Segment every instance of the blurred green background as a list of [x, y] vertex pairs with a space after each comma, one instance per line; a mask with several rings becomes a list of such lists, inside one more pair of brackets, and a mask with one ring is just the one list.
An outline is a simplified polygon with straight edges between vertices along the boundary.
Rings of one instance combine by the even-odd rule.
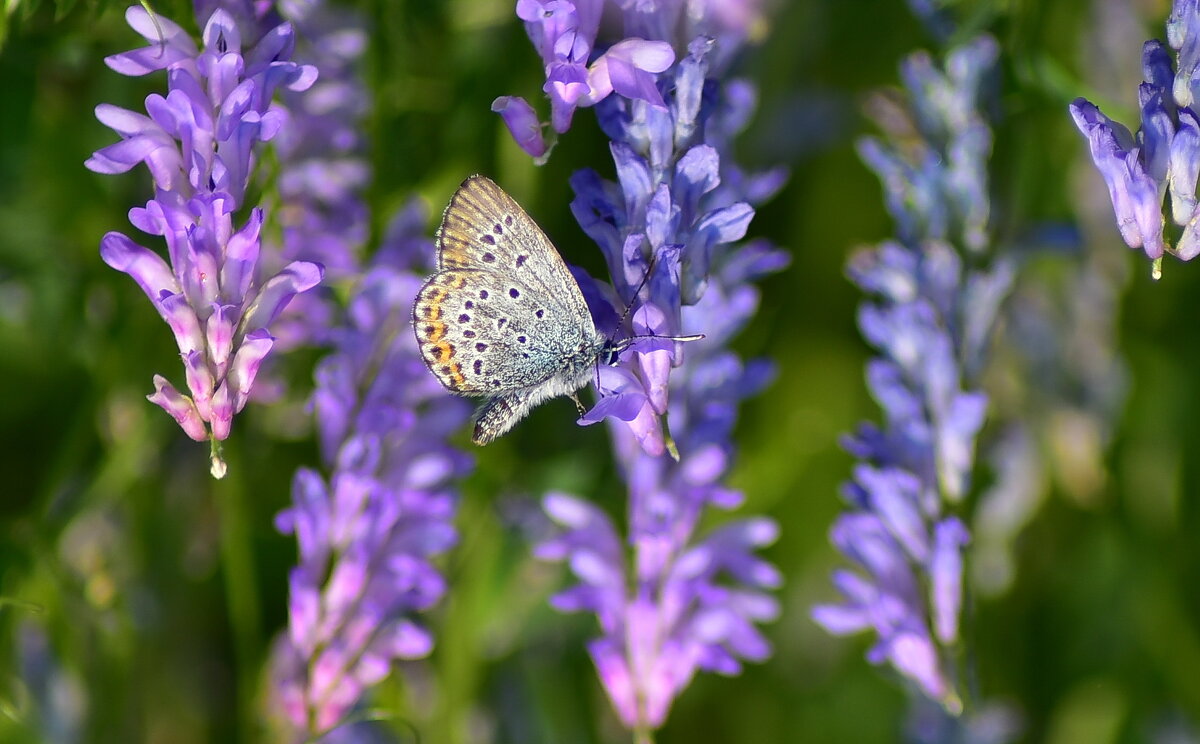
[[[226, 447], [230, 475], [219, 484], [208, 476], [206, 451], [145, 399], [155, 372], [182, 379], [172, 337], [133, 282], [100, 262], [97, 243], [106, 230], [129, 230], [125, 212], [150, 196], [144, 170], [113, 178], [86, 171], [82, 161], [114, 137], [91, 113], [103, 101], [139, 110], [146, 94], [166, 87], [162, 74], [134, 80], [107, 70], [101, 59], [139, 44], [116, 3], [11, 0], [0, 60], [0, 597], [0, 741], [263, 741], [261, 690], [269, 641], [286, 623], [286, 573], [295, 558], [295, 543], [274, 531], [272, 516], [288, 503], [292, 473], [318, 456], [306, 430], [281, 437], [278, 412], [252, 406], [238, 417]], [[1193, 740], [1200, 715], [1200, 402], [1194, 389], [1200, 381], [1200, 267], [1168, 261], [1162, 281], [1150, 281], [1148, 263], [1120, 243], [1103, 188], [1065, 106], [1085, 94], [1123, 122], [1134, 120], [1142, 40], [1163, 36], [1167, 0], [985, 0], [954, 7], [966, 27], [993, 32], [1003, 48], [992, 205], [999, 247], [1017, 244], [1044, 225], [1078, 224], [1091, 255], [1119, 281], [1118, 342], [1129, 371], [1128, 397], [1096, 480], [1056, 479], [1014, 545], [1014, 583], [1000, 596], [976, 596], [969, 624], [979, 694], [1019, 713], [1026, 741], [1059, 744]], [[863, 661], [870, 638], [833, 639], [808, 619], [812, 603], [834, 599], [828, 572], [842, 563], [825, 538], [853, 461], [837, 443], [861, 419], [879, 419], [861, 378], [869, 352], [853, 325], [859, 295], [842, 274], [848, 251], [891, 235], [876, 179], [856, 159], [853, 138], [872, 129], [860, 113], [866, 93], [897, 82], [897, 64], [907, 52], [939, 47], [899, 0], [794, 0], [769, 6], [768, 33], [741, 57], [735, 71], [760, 85], [761, 109], [737, 147], [744, 166], [790, 165], [793, 178], [750, 227], [791, 251], [792, 267], [764, 282], [761, 312], [736, 345], [747, 356], [770, 355], [780, 364], [774, 387], [745, 405], [737, 433], [740, 455], [732, 480], [748, 497], [743, 513], [771, 514], [783, 530], [768, 556], [785, 574], [782, 618], [766, 629], [776, 653], [735, 679], [701, 675], [679, 699], [657, 742], [890, 742], [902, 740], [907, 697], [895, 678]], [[444, 561], [451, 592], [430, 618], [438, 644], [429, 661], [403, 665], [376, 698], [435, 742], [591, 743], [624, 741], [582, 646], [596, 631], [591, 616], [559, 616], [544, 601], [565, 580], [559, 568], [535, 563], [507, 513], [530, 508], [547, 488], [575, 491], [620, 512], [623, 496], [602, 429], [575, 427], [569, 402], [541, 407], [512, 434], [479, 454], [460, 509], [461, 545]], [[547, 230], [569, 261], [600, 272], [600, 254], [571, 218], [566, 178], [581, 166], [612, 174], [606, 142], [586, 110], [542, 169], [517, 150], [488, 106], [496, 95], [524, 95], [543, 109], [540, 65], [508, 0], [363, 0], [372, 35], [366, 70], [375, 105], [368, 121], [374, 179], [369, 195], [377, 237], [394, 209], [415, 191], [437, 212], [463, 176], [481, 171], [504, 185]], [[1026, 272], [1067, 275], [1081, 260], [1064, 254], [1034, 261]], [[171, 0], [154, 8], [194, 29], [190, 3]], [[312, 356], [292, 359], [304, 380]]]

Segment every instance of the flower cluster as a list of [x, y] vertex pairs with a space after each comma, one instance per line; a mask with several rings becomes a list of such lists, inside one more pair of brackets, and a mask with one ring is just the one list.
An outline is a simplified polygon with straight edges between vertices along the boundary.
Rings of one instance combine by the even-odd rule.
[[[287, 637], [275, 651], [275, 694], [294, 727], [316, 737], [340, 725], [366, 689], [386, 677], [394, 660], [423, 657], [432, 649], [433, 638], [412, 616], [433, 606], [445, 592], [445, 582], [430, 560], [457, 541], [452, 523], [457, 498], [452, 483], [470, 468], [470, 458], [445, 443], [469, 416], [465, 402], [446, 396], [437, 381], [427, 373], [407, 325], [410, 308], [424, 277], [408, 268], [415, 250], [432, 257], [430, 241], [399, 233], [362, 276], [349, 303], [343, 323], [332, 331], [336, 349], [318, 365], [313, 405], [323, 458], [332, 475], [327, 479], [311, 468], [298, 470], [293, 485], [293, 505], [276, 518], [280, 530], [297, 536], [300, 559], [290, 576], [289, 624]], [[422, 231], [425, 222], [402, 214], [403, 223]]]
[[709, 335], [697, 344], [688, 364], [672, 378], [670, 412], [680, 459], [648, 455], [628, 426], [612, 425], [617, 458], [629, 488], [628, 552], [607, 514], [588, 502], [561, 494], [546, 496], [545, 510], [561, 531], [535, 548], [542, 559], [568, 561], [579, 583], [554, 597], [551, 603], [561, 611], [588, 611], [597, 615], [603, 633], [588, 646], [605, 689], [624, 726], [642, 734], [663, 725], [671, 704], [700, 669], [729, 675], [739, 673], [742, 660], [761, 661], [770, 656], [770, 646], [754, 624], [776, 619], [780, 607], [770, 592], [783, 581], [777, 569], [754, 554], [776, 540], [778, 527], [770, 518], [752, 517], [730, 522], [704, 535], [697, 534], [706, 507], [733, 510], [742, 505], [744, 495], [721, 484], [734, 456], [731, 438], [739, 401], [763, 388], [772, 377], [773, 367], [763, 360], [746, 364], [724, 346], [753, 316], [759, 295], [746, 281], [780, 266], [786, 259], [763, 244], [751, 244], [721, 264], [701, 302], [682, 309], [685, 326], [705, 329]]
[[[679, 0], [650, 3], [609, 2], [608, 11], [621, 18], [625, 35], [596, 55], [601, 17], [606, 9], [605, 0], [517, 0], [516, 11], [544, 65], [546, 80], [543, 89], [551, 101], [551, 127], [559, 134], [567, 132], [576, 108], [596, 105], [614, 93], [626, 99], [646, 102], [663, 109], [666, 105], [659, 84], [659, 74], [668, 70], [677, 58], [673, 44], [680, 47], [701, 36], [717, 42], [717, 58], [727, 62], [747, 36], [759, 33], [763, 25], [759, 1], [686, 3]], [[492, 110], [500, 114], [519, 145], [534, 158], [544, 158], [550, 150], [534, 108], [521, 97], [501, 96], [493, 102]]]
[[951, 512], [969, 490], [976, 438], [986, 415], [987, 399], [982, 392], [965, 388], [978, 376], [999, 305], [1012, 281], [1012, 266], [998, 261], [990, 270], [973, 267], [966, 261], [986, 249], [986, 159], [990, 149], [990, 131], [978, 111], [980, 84], [998, 56], [994, 41], [984, 36], [949, 52], [943, 74], [924, 53], [911, 56], [903, 68], [912, 114], [897, 106], [878, 119], [890, 140], [867, 139], [859, 150], [883, 183], [902, 239], [859, 252], [850, 262], [850, 277], [874, 298], [862, 305], [858, 323], [866, 340], [881, 354], [867, 365], [868, 387], [885, 412], [884, 426], [864, 422], [846, 446], [861, 461], [844, 491], [852, 509], [838, 518], [831, 530], [831, 542], [866, 573], [839, 569], [833, 579], [846, 602], [814, 607], [814, 618], [830, 632], [844, 634], [873, 628], [879, 639], [867, 656], [873, 663], [887, 663], [952, 712], [962, 708], [954, 667], [962, 599], [963, 549], [970, 536], [964, 523]]
[[[664, 103], [656, 84], [656, 75], [669, 68], [674, 61], [674, 53], [669, 43], [634, 37], [623, 39], [592, 60], [604, 4], [603, 0], [518, 0], [516, 10], [544, 64], [546, 79], [544, 89], [551, 102], [551, 124], [557, 133], [568, 131], [576, 107], [594, 105], [613, 93], [650, 102], [661, 107]], [[492, 109], [501, 115], [519, 145], [534, 157], [545, 156], [548, 148], [535, 112], [528, 102], [518, 97], [502, 96], [493, 101]]]
[[[589, 168], [572, 175], [571, 184], [576, 195], [570, 207], [582, 228], [601, 248], [608, 266], [618, 307], [629, 305], [632, 336], [676, 336], [684, 333], [681, 308], [697, 303], [708, 289], [715, 264], [730, 258], [732, 244], [744, 237], [755, 210], [746, 198], [767, 199], [782, 182], [783, 174], [775, 171], [761, 178], [745, 178], [732, 166], [722, 166], [721, 148], [729, 139], [723, 132], [745, 120], [745, 110], [753, 100], [729, 95], [717, 98], [701, 111], [711, 40], [703, 37], [690, 44], [690, 52], [662, 78], [674, 90], [669, 109], [622, 97], [609, 98], [596, 112], [608, 136], [619, 182], [611, 183]], [[661, 418], [668, 410], [671, 370], [683, 363], [682, 348], [668, 341], [639, 342], [623, 364], [600, 372], [600, 402], [582, 418], [588, 424], [610, 416], [624, 422], [649, 456], [663, 455], [670, 443]], [[612, 319], [601, 316], [602, 331], [625, 332], [609, 325]], [[692, 328], [687, 331], [710, 333], [708, 328]]]
[[[1141, 248], [1154, 262], [1154, 275], [1160, 276], [1162, 254], [1167, 251], [1186, 261], [1200, 253], [1200, 213], [1197, 209], [1197, 180], [1200, 175], [1200, 121], [1193, 107], [1198, 92], [1196, 72], [1200, 62], [1200, 4], [1195, 0], [1175, 0], [1167, 26], [1167, 39], [1176, 59], [1158, 39], [1145, 42], [1142, 55], [1144, 82], [1138, 87], [1141, 124], [1136, 136], [1119, 123], [1108, 118], [1092, 103], [1080, 97], [1068, 107], [1078, 128], [1088, 140], [1093, 160], [1108, 186], [1121, 236], [1130, 248]], [[1183, 230], [1173, 248], [1164, 238], [1163, 199], [1170, 192], [1171, 218]]]
[[[305, 259], [325, 266], [325, 285], [354, 277], [369, 230], [369, 212], [362, 196], [372, 176], [365, 156], [367, 146], [363, 124], [371, 103], [362, 78], [362, 62], [368, 41], [363, 19], [349, 8], [335, 7], [321, 0], [281, 3], [280, 10], [297, 31], [296, 58], [321, 70], [319, 78], [308, 91], [284, 91], [281, 99], [289, 114], [289, 124], [273, 144], [278, 155], [279, 171], [275, 182], [278, 207], [273, 214], [282, 231], [270, 255], [277, 262]], [[286, 348], [303, 343], [323, 341], [333, 315], [331, 299], [316, 291], [300, 296], [279, 321], [277, 347]]]
[[289, 61], [294, 42], [292, 27], [284, 22], [268, 30], [243, 54], [242, 33], [232, 13], [218, 7], [203, 22], [203, 50], [174, 22], [133, 5], [125, 15], [131, 26], [150, 42], [148, 46], [105, 59], [110, 68], [127, 75], [142, 75], [163, 69], [167, 70], [168, 95], [151, 94], [146, 101], [148, 116], [107, 104], [97, 106], [97, 117], [121, 136], [121, 141], [95, 152], [85, 165], [96, 173], [123, 173], [144, 162], [156, 186], [153, 199], [130, 212], [130, 222], [146, 234], [164, 236], [170, 262], [121, 233], [111, 231], [100, 241], [103, 261], [132, 276], [173, 331], [184, 363], [189, 395], [182, 394], [162, 376], [155, 376], [156, 393], [148, 397], [169, 412], [192, 439], [213, 441], [213, 476], [225, 473], [217, 442], [228, 438], [233, 416], [245, 406], [258, 369], [275, 342], [267, 328], [294, 296], [315, 286], [322, 278], [323, 267], [310, 261], [293, 261], [265, 280], [259, 277], [263, 209], [251, 209], [245, 225], [235, 229], [232, 215], [242, 209], [259, 145], [272, 139], [285, 126], [286, 116], [271, 102], [278, 89], [301, 91], [313, 85], [316, 69]]
[[[764, 387], [773, 374], [768, 362], [745, 363], [725, 346], [753, 318], [760, 296], [751, 281], [786, 264], [787, 256], [761, 241], [739, 245], [755, 212], [752, 204], [770, 197], [784, 181], [782, 171], [753, 177], [737, 169], [727, 157], [728, 144], [754, 108], [754, 91], [748, 84], [723, 79], [724, 62], [733, 56], [739, 34], [728, 26], [729, 18], [700, 3], [685, 11], [682, 3], [612, 4], [624, 20], [624, 36], [593, 59], [596, 29], [582, 20], [599, 16], [601, 2], [520, 3], [519, 12], [547, 65], [548, 87], [557, 131], [564, 132], [575, 104], [591, 103], [608, 138], [618, 177], [613, 183], [589, 168], [572, 176], [572, 212], [605, 256], [613, 284], [602, 287], [582, 276], [580, 282], [602, 332], [642, 337], [617, 365], [599, 370], [599, 401], [581, 420], [583, 424], [609, 419], [619, 466], [629, 488], [628, 549], [609, 518], [588, 502], [558, 493], [546, 497], [545, 509], [559, 529], [535, 549], [541, 558], [568, 562], [579, 583], [552, 600], [560, 610], [593, 612], [603, 633], [588, 646], [604, 687], [622, 723], [643, 740], [664, 722], [672, 703], [699, 670], [736, 674], [744, 660], [761, 661], [770, 654], [770, 646], [755, 625], [775, 618], [779, 606], [769, 592], [782, 582], [778, 571], [755, 553], [775, 540], [778, 526], [767, 518], [748, 518], [700, 535], [698, 527], [707, 507], [735, 510], [745, 497], [721, 484], [735, 456], [731, 436], [740, 400]], [[513, 100], [503, 112], [519, 144], [536, 157], [544, 153], [530, 108], [525, 127], [513, 126]], [[560, 84], [570, 65], [583, 86], [575, 99]], [[703, 332], [705, 339], [685, 346], [661, 337]], [[565, 9], [577, 25], [552, 22]], [[627, 307], [629, 327], [619, 327], [620, 308]], [[528, 11], [536, 6], [556, 11], [535, 16]]]

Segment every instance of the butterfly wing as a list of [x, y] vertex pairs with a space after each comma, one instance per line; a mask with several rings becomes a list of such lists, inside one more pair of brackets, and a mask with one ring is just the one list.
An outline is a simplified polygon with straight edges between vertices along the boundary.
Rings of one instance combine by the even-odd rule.
[[587, 330], [589, 339], [594, 335], [594, 326], [585, 301], [574, 278], [554, 246], [540, 228], [512, 197], [487, 177], [475, 174], [462, 183], [445, 210], [437, 235], [439, 269], [461, 268], [488, 271], [522, 284], [555, 312], [554, 316], [560, 323]]
[[413, 309], [413, 324], [422, 357], [435, 376], [452, 392], [465, 395], [497, 395], [533, 387], [565, 372], [586, 364], [594, 333], [590, 320], [586, 329], [564, 321], [545, 296], [515, 279], [492, 272], [468, 269], [448, 269], [433, 275], [419, 291]]
[[459, 395], [488, 396], [478, 411], [474, 440], [484, 445], [507, 431], [533, 407], [549, 398], [572, 393], [585, 384], [604, 340], [596, 330], [578, 284], [545, 234], [512, 198], [485, 176], [474, 176], [464, 181], [446, 208], [437, 236], [439, 271], [422, 286], [413, 308], [414, 329], [424, 362], [444, 386]]

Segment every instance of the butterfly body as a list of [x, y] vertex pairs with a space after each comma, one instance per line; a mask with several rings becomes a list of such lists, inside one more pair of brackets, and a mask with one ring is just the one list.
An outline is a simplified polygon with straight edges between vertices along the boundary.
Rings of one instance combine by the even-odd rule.
[[477, 412], [473, 440], [485, 445], [508, 431], [535, 406], [555, 396], [572, 396], [591, 379], [599, 359], [612, 357], [617, 345], [597, 331], [578, 284], [545, 234], [512, 198], [485, 176], [473, 176], [464, 181], [447, 206], [437, 234], [438, 270], [419, 290], [413, 309], [413, 327], [425, 363], [438, 380], [454, 394], [485, 397]]

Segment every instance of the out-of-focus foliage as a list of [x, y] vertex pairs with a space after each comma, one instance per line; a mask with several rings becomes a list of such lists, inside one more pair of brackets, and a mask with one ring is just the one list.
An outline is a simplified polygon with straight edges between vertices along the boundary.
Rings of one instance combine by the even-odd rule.
[[[208, 476], [207, 452], [146, 399], [154, 371], [179, 369], [171, 334], [134, 284], [99, 261], [99, 236], [127, 226], [126, 210], [151, 196], [145, 172], [105, 177], [85, 171], [82, 161], [113, 138], [91, 113], [101, 101], [138, 109], [147, 94], [166, 88], [161, 76], [126, 78], [107, 70], [102, 59], [136, 45], [117, 2], [9, 0], [0, 5], [0, 608], [0, 741], [270, 741], [263, 694], [268, 642], [286, 623], [287, 572], [296, 560], [295, 542], [273, 528], [297, 468], [320, 462], [303, 409], [248, 406], [225, 445], [230, 474], [219, 484]], [[1009, 3], [940, 3], [965, 21], [963, 34], [989, 29], [999, 42], [1001, 73], [994, 112], [993, 213], [1001, 250], [1042, 251], [1021, 270], [1058, 287], [1085, 270], [1117, 278], [1117, 339], [1129, 371], [1126, 404], [1107, 432], [1086, 418], [1055, 419], [1055, 436], [1037, 440], [1047, 488], [1008, 544], [1012, 571], [999, 591], [969, 592], [965, 632], [977, 696], [1009, 705], [1023, 720], [1024, 740], [1057, 744], [1195, 740], [1200, 722], [1200, 570], [1200, 325], [1195, 323], [1200, 267], [1168, 260], [1158, 284], [1120, 239], [1102, 182], [1066, 110], [1070, 100], [1084, 94], [1117, 120], [1135, 120], [1142, 41], [1162, 34], [1170, 3], [1115, 0]], [[899, 0], [780, 0], [735, 70], [760, 84], [760, 111], [736, 147], [746, 167], [788, 164], [794, 175], [782, 193], [760, 210], [750, 229], [791, 251], [791, 268], [763, 281], [763, 306], [735, 345], [744, 356], [770, 355], [780, 364], [775, 385], [743, 404], [733, 484], [747, 493], [746, 513], [771, 515], [782, 531], [765, 556], [783, 571], [782, 618], [766, 628], [776, 653], [735, 678], [698, 677], [677, 701], [656, 742], [891, 742], [904, 740], [906, 701], [898, 680], [862, 660], [867, 638], [832, 639], [809, 619], [810, 605], [833, 598], [827, 575], [840, 562], [826, 536], [852, 465], [838, 438], [878, 412], [862, 380], [868, 350], [854, 324], [858, 293], [842, 274], [850, 250], [894, 235], [875, 178], [857, 159], [852, 140], [869, 128], [859, 109], [869, 92], [897, 83], [897, 63], [908, 52], [942, 46]], [[582, 643], [595, 633], [592, 617], [559, 615], [545, 601], [565, 584], [562, 569], [531, 559], [526, 527], [542, 493], [558, 489], [589, 497], [614, 516], [624, 515], [624, 493], [601, 429], [576, 427], [573, 405], [557, 400], [538, 409], [512, 433], [481, 451], [458, 513], [460, 543], [443, 561], [449, 593], [427, 620], [437, 644], [429, 660], [404, 663], [371, 702], [400, 740], [443, 742], [597, 743], [626, 741], [601, 691]], [[376, 102], [367, 120], [374, 179], [369, 191], [374, 247], [394, 211], [415, 191], [437, 212], [464, 176], [485, 172], [513, 194], [556, 242], [567, 260], [602, 275], [603, 258], [570, 216], [568, 176], [584, 166], [612, 177], [606, 141], [591, 117], [579, 115], [544, 167], [533, 166], [488, 107], [498, 94], [540, 100], [544, 72], [507, 0], [360, 0], [371, 30], [366, 83]], [[986, 383], [1001, 396], [1036, 408], [1039, 390], [1063, 380], [1020, 364], [1004, 366]], [[303, 395], [317, 351], [292, 355], [284, 372]], [[188, 2], [169, 0], [154, 9], [195, 29]], [[1089, 436], [1110, 443], [1099, 462], [1072, 457]], [[979, 465], [974, 500], [996, 479], [988, 464]], [[1075, 236], [1046, 251], [1046, 236], [1072, 225]], [[993, 425], [981, 433], [985, 444], [1003, 433]], [[1061, 317], [1095, 318], [1082, 306]]]

